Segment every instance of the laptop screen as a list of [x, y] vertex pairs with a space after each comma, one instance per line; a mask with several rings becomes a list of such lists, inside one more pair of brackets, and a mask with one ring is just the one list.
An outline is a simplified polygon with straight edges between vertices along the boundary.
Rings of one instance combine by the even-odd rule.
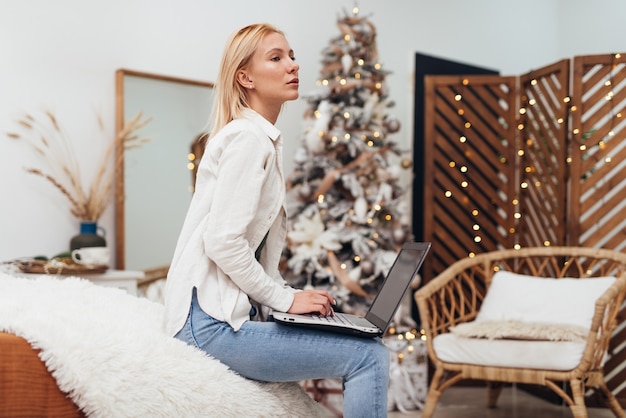
[[411, 282], [417, 273], [430, 247], [430, 243], [405, 243], [398, 255], [369, 310], [365, 317], [383, 331], [385, 331]]

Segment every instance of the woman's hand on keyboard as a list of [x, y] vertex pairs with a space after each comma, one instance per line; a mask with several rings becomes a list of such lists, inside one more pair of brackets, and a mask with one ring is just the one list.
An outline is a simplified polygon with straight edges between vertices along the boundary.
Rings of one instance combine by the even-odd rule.
[[290, 313], [298, 314], [311, 313], [317, 313], [323, 316], [330, 316], [334, 315], [334, 311], [332, 307], [335, 303], [334, 299], [326, 290], [315, 290], [303, 290], [294, 294], [294, 300], [288, 311]]

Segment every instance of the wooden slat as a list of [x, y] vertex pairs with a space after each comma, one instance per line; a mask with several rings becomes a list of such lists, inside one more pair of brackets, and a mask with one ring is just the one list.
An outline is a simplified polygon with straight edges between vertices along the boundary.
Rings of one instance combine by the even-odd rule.
[[566, 197], [567, 172], [565, 162], [567, 158], [567, 144], [564, 140], [566, 133], [568, 107], [564, 100], [569, 94], [569, 60], [563, 60], [556, 63], [520, 76], [520, 105], [526, 112], [521, 115], [520, 122], [524, 127], [520, 131], [523, 154], [519, 161], [520, 179], [527, 186], [520, 191], [520, 212], [522, 217], [519, 228], [519, 243], [523, 246], [562, 245], [566, 242]]
[[[572, 102], [577, 105], [577, 111], [572, 112], [572, 162], [571, 166], [572, 180], [570, 193], [571, 199], [569, 220], [576, 224], [575, 235], [570, 239], [578, 245], [598, 244], [609, 239], [616, 248], [624, 248], [626, 244], [626, 231], [622, 225], [626, 212], [623, 208], [623, 197], [626, 190], [626, 166], [621, 163], [626, 156], [624, 141], [626, 137], [626, 131], [623, 127], [626, 92], [626, 57], [622, 54], [609, 54], [574, 58], [574, 73]], [[579, 132], [588, 133], [585, 139]], [[606, 100], [611, 94], [613, 100]]]
[[[516, 136], [514, 119], [516, 107], [516, 81], [514, 77], [485, 76], [433, 76], [425, 78], [426, 100], [425, 118], [432, 123], [425, 125], [426, 142], [425, 153], [427, 180], [425, 187], [425, 200], [433, 203], [432, 208], [424, 208], [425, 222], [425, 235], [433, 244], [433, 260], [422, 270], [425, 278], [433, 276], [455, 260], [474, 253], [501, 248], [513, 245], [510, 231], [514, 229], [515, 168], [510, 162], [514, 161]], [[446, 192], [451, 193], [451, 197], [446, 197]]]

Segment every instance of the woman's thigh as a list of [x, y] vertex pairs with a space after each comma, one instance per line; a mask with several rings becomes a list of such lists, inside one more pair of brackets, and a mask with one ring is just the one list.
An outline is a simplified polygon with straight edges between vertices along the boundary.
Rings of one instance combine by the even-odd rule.
[[246, 321], [239, 331], [235, 332], [228, 324], [214, 319], [203, 312], [194, 299], [188, 321], [177, 337], [201, 349], [242, 375], [252, 379], [268, 381], [293, 381], [320, 378], [345, 377], [360, 367], [365, 360], [371, 361], [378, 357], [387, 356], [388, 352], [379, 339], [363, 338], [295, 327], [274, 322], [264, 322]]

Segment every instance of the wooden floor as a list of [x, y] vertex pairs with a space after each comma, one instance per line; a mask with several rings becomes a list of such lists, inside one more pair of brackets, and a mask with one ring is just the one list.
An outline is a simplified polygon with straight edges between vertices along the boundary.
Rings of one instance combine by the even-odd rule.
[[[494, 409], [485, 408], [486, 394], [486, 389], [478, 387], [452, 387], [443, 392], [441, 399], [435, 411], [434, 418], [549, 418], [572, 417], [569, 407], [553, 404], [536, 397], [514, 387], [503, 389], [498, 401], [498, 407]], [[615, 417], [609, 409], [599, 408], [588, 408], [588, 418], [602, 418]], [[406, 413], [395, 411], [389, 413], [389, 418], [404, 418], [421, 417], [421, 411], [410, 411]]]
[[[481, 387], [451, 387], [444, 392], [435, 411], [434, 418], [573, 418], [568, 406], [554, 404], [532, 395], [525, 391], [514, 387], [508, 387], [503, 389], [498, 400], [498, 408], [490, 409], [485, 407], [486, 399], [486, 389]], [[614, 416], [609, 409], [601, 408], [588, 408], [588, 418], [609, 418]], [[389, 412], [388, 418], [416, 418], [421, 417], [421, 411], [414, 410], [405, 412], [394, 411]], [[337, 417], [337, 415], [329, 412], [328, 417]]]

